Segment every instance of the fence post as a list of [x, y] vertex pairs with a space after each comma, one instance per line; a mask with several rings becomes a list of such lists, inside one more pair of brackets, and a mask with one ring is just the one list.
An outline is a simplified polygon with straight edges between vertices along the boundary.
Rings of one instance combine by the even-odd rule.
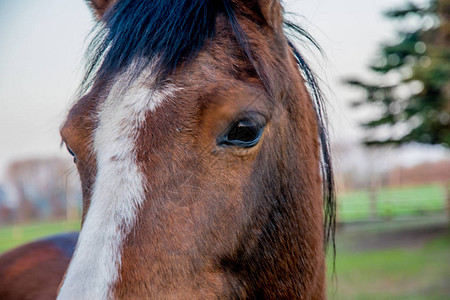
[[446, 203], [447, 217], [449, 225], [450, 225], [450, 182], [447, 182], [445, 185], [445, 193]]
[[371, 179], [370, 181], [369, 188], [369, 209], [370, 219], [373, 220], [377, 220], [379, 216], [378, 211], [378, 199], [379, 181], [375, 174]]

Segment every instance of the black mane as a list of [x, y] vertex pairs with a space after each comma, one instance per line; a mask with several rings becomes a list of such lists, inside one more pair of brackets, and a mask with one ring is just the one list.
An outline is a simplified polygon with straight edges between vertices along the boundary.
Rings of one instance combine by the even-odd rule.
[[132, 63], [136, 63], [136, 70], [141, 71], [147, 67], [153, 57], [158, 56], [157, 64], [153, 69], [160, 79], [175, 70], [182, 63], [194, 57], [203, 46], [206, 41], [215, 35], [215, 20], [219, 12], [223, 11], [223, 6], [228, 0], [223, 1], [205, 0], [153, 0], [149, 1], [143, 0], [120, 0], [111, 9], [107, 11], [98, 25], [99, 30], [88, 50], [91, 63], [85, 78], [85, 83], [99, 77], [107, 77], [117, 74]]
[[[111, 79], [131, 64], [135, 64], [132, 76], [136, 77], [152, 63], [152, 58], [159, 57], [152, 69], [156, 78], [163, 79], [183, 63], [189, 63], [209, 40], [215, 36], [215, 19], [220, 14], [224, 14], [229, 21], [239, 44], [245, 54], [257, 69], [245, 36], [238, 22], [230, 0], [120, 0], [105, 14], [97, 27], [97, 32], [87, 50], [89, 65], [79, 92], [84, 93], [99, 79]], [[314, 74], [298, 50], [291, 41], [290, 45], [305, 79], [315, 105], [322, 156], [321, 166], [323, 181], [325, 216], [325, 238], [327, 242], [331, 239], [334, 251], [335, 203], [333, 175], [326, 123], [326, 116], [323, 104], [323, 98]], [[317, 46], [314, 40], [300, 27], [290, 22], [285, 22], [286, 28], [293, 30], [301, 37], [305, 38]]]

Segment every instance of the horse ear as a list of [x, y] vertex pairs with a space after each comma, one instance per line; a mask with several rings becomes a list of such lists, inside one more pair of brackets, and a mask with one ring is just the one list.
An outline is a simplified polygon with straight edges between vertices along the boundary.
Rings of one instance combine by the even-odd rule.
[[259, 8], [261, 13], [265, 19], [269, 26], [273, 27], [275, 29], [281, 29], [283, 21], [283, 11], [282, 6], [280, 2], [280, 0], [257, 0]]
[[91, 8], [95, 15], [98, 20], [100, 20], [103, 16], [106, 11], [117, 1], [115, 0], [87, 0], [88, 4]]

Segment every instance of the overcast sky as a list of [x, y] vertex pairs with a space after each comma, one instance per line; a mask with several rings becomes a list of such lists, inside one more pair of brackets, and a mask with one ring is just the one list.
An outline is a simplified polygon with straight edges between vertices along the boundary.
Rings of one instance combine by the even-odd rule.
[[[56, 155], [65, 155], [65, 150], [60, 149], [59, 128], [70, 106], [81, 74], [83, 49], [87, 42], [86, 38], [93, 23], [90, 13], [83, 0], [0, 0], [0, 178], [10, 160]], [[330, 106], [329, 110], [333, 123], [333, 131], [334, 139], [358, 139], [361, 135], [356, 125], [357, 115], [348, 110], [348, 101], [356, 99], [357, 92], [346, 87], [340, 82], [348, 76], [359, 76], [368, 77], [367, 66], [374, 57], [382, 41], [393, 40], [394, 24], [382, 17], [382, 11], [405, 2], [401, 0], [285, 0], [286, 11], [297, 13], [299, 23], [309, 31], [318, 41], [325, 53], [325, 58], [318, 54], [306, 52], [316, 71], [323, 81]]]

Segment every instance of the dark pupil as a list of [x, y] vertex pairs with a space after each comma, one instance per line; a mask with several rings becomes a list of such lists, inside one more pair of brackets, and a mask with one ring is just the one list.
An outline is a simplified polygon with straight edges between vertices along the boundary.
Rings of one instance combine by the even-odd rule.
[[249, 142], [254, 141], [257, 137], [259, 133], [259, 127], [255, 125], [252, 121], [248, 120], [243, 120], [241, 121], [240, 121], [231, 128], [228, 134], [227, 139], [230, 141], [236, 141]]

